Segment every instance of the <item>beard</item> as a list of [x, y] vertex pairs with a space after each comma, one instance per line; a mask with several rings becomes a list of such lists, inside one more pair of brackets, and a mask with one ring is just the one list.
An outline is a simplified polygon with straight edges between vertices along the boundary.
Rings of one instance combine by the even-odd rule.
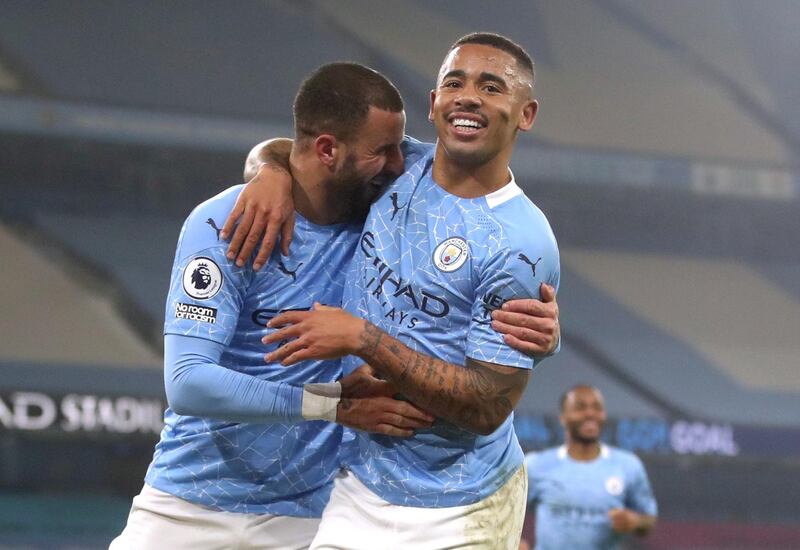
[[568, 429], [571, 440], [582, 445], [589, 445], [598, 443], [601, 435], [603, 426], [601, 424], [597, 435], [588, 436], [581, 433], [581, 424], [577, 423], [569, 426]]
[[381, 180], [380, 175], [370, 179], [357, 171], [355, 164], [355, 158], [352, 154], [347, 156], [342, 167], [331, 183], [335, 191], [335, 200], [341, 214], [348, 220], [355, 222], [364, 222], [373, 201], [379, 193], [382, 187], [371, 182]]

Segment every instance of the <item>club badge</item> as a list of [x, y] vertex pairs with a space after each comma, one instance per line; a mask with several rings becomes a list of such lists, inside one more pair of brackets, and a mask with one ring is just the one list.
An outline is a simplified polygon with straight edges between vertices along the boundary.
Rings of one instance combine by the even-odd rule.
[[440, 270], [444, 272], [453, 272], [460, 268], [466, 261], [468, 257], [469, 249], [465, 239], [458, 237], [452, 237], [439, 244], [434, 251], [433, 258], [434, 265]]
[[624, 483], [621, 477], [613, 476], [606, 479], [605, 486], [608, 493], [613, 496], [617, 496], [621, 495], [624, 489]]

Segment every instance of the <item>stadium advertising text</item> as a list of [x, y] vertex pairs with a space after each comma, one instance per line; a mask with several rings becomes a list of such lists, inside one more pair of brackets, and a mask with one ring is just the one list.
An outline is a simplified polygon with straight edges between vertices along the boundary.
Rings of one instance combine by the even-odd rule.
[[164, 404], [161, 399], [124, 396], [106, 396], [71, 394], [63, 396], [53, 396], [39, 392], [19, 391], [0, 396], [0, 428], [7, 430], [33, 431], [52, 430], [75, 433], [100, 432], [122, 434], [158, 434], [163, 426], [163, 416]]
[[[671, 453], [685, 455], [739, 456], [742, 452], [759, 454], [763, 451], [756, 445], [750, 445], [748, 440], [741, 440], [740, 432], [746, 435], [746, 431], [730, 424], [683, 420], [671, 421], [655, 418], [629, 418], [625, 419], [609, 420], [602, 440], [634, 452], [653, 453]], [[562, 429], [557, 419], [543, 416], [517, 414], [514, 421], [517, 434], [522, 445], [529, 449], [537, 449], [560, 444], [563, 439]]]

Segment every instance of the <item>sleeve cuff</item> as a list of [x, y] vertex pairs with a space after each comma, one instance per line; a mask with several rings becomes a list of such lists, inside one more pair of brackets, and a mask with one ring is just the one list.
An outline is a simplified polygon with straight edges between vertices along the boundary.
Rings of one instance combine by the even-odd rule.
[[341, 394], [341, 386], [339, 382], [321, 383], [305, 384], [303, 388], [303, 396], [301, 410], [302, 417], [306, 420], [326, 420], [330, 422], [336, 422], [336, 417], [337, 407], [339, 403]]

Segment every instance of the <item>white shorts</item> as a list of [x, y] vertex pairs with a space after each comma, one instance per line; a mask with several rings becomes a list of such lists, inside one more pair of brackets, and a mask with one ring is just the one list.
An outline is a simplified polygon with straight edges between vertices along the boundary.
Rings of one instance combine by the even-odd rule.
[[324, 511], [318, 532], [311, 545], [311, 550], [402, 550], [485, 549], [518, 550], [526, 507], [528, 477], [523, 466], [494, 494], [479, 502], [465, 506], [441, 508], [423, 508], [393, 505], [374, 494], [350, 472], [344, 472], [337, 477], [330, 500]]
[[134, 498], [126, 527], [120, 535], [112, 541], [109, 550], [210, 550], [247, 549], [280, 550], [307, 549], [320, 523], [319, 518], [300, 518], [285, 516], [234, 513], [214, 510], [192, 503], [145, 485], [139, 495]]

